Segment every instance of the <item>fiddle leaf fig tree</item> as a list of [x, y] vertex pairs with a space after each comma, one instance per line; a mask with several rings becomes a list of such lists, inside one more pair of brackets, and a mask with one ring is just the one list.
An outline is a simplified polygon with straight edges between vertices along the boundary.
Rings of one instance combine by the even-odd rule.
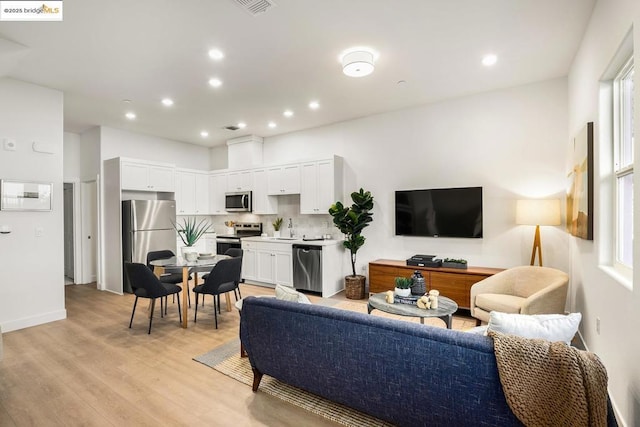
[[369, 191], [364, 191], [362, 188], [357, 192], [350, 193], [353, 203], [351, 207], [345, 207], [339, 200], [329, 208], [329, 213], [333, 218], [333, 223], [345, 236], [344, 247], [350, 251], [352, 268], [352, 275], [356, 277], [356, 271], [355, 267], [357, 251], [364, 245], [366, 239], [361, 234], [363, 229], [371, 223], [373, 214], [370, 212], [373, 207], [373, 197]]

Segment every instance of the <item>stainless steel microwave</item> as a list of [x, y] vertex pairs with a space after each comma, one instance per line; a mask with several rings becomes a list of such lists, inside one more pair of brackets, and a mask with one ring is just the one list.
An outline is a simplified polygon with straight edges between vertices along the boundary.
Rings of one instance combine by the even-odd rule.
[[225, 210], [229, 212], [252, 212], [252, 191], [244, 191], [242, 192], [231, 192], [225, 193]]

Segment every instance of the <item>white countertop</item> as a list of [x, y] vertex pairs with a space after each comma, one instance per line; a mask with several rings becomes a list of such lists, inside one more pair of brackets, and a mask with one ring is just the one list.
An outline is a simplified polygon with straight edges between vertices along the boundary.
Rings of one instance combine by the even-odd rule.
[[245, 237], [241, 239], [241, 241], [248, 242], [257, 242], [291, 244], [301, 244], [313, 246], [328, 246], [337, 245], [343, 242], [340, 240], [314, 240], [306, 241], [302, 239], [302, 237], [287, 238], [283, 238], [265, 237], [255, 236], [257, 237]]

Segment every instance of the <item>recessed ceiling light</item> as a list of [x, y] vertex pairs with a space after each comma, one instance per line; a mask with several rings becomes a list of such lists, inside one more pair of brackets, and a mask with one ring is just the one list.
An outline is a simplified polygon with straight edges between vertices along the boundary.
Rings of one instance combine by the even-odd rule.
[[278, 125], [274, 122], [269, 122], [268, 125], [269, 128], [276, 128], [277, 126]]
[[220, 79], [216, 78], [211, 78], [209, 81], [209, 85], [213, 86], [211, 87], [216, 87], [216, 88], [221, 86], [222, 85], [222, 81]]
[[238, 124], [237, 122], [237, 127], [242, 129], [245, 128], [246, 128], [247, 124], [243, 122], [239, 122]]
[[163, 105], [168, 106], [172, 106], [174, 103], [175, 102], [171, 99], [169, 98], [165, 98], [161, 101]]
[[288, 117], [292, 117], [294, 115], [293, 111], [289, 110], [285, 110], [283, 113], [284, 116], [290, 118]]
[[136, 118], [136, 114], [133, 112], [127, 112], [125, 115], [126, 118], [130, 120], [134, 120]]
[[210, 49], [208, 53], [210, 58], [216, 60], [220, 60], [224, 58], [224, 54], [221, 50], [217, 49]]
[[482, 64], [485, 66], [490, 66], [494, 65], [497, 61], [497, 56], [494, 54], [487, 54], [489, 55], [485, 55], [482, 60]]
[[320, 106], [319, 102], [315, 101], [311, 101], [309, 104], [309, 108], [314, 109], [318, 109]]
[[209, 135], [208, 131], [204, 130], [200, 132], [201, 137], [205, 138], [209, 136]]

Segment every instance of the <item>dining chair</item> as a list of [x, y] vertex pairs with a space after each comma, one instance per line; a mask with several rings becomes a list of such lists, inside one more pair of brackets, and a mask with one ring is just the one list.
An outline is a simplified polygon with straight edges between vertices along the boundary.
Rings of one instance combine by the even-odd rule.
[[[229, 292], [234, 291], [238, 288], [241, 272], [242, 258], [238, 257], [220, 260], [213, 268], [203, 284], [194, 287], [194, 292], [196, 296], [195, 306], [194, 323], [197, 322], [198, 299], [200, 294], [207, 295], [205, 294], [213, 295], [214, 299], [214, 309], [215, 327], [218, 328], [217, 314], [221, 313], [220, 306], [220, 295]], [[238, 299], [234, 292], [237, 302]]]
[[[183, 284], [182, 268], [165, 269], [165, 273], [160, 276], [160, 281], [164, 283], [175, 284]], [[170, 250], [160, 250], [158, 251], [152, 251], [147, 254], [146, 261], [147, 265], [152, 272], [154, 271], [154, 267], [150, 262], [161, 259], [166, 259], [174, 257], [176, 255]], [[188, 285], [187, 287], [188, 302], [190, 308], [190, 293]], [[192, 279], [191, 275], [189, 275], [188, 280]], [[166, 312], [166, 302], [165, 304], [165, 314]]]
[[[148, 334], [151, 332], [152, 323], [156, 299], [160, 297], [161, 307], [161, 318], [163, 315], [162, 298], [172, 294], [175, 295], [182, 291], [182, 287], [175, 284], [161, 282], [144, 264], [125, 262], [125, 270], [135, 295], [135, 299], [129, 326], [131, 328], [138, 300], [138, 298], [144, 298], [151, 299]], [[181, 315], [180, 298], [177, 297], [179, 320], [181, 320]]]
[[[225, 251], [224, 255], [231, 256], [229, 257], [238, 258], [236, 257], [242, 258], [243, 256], [243, 249], [239, 248], [230, 248]], [[239, 294], [239, 298], [242, 298], [240, 290], [240, 288], [238, 285], [237, 290], [238, 295], [236, 295], [236, 289], [234, 289], [234, 295], [237, 301]], [[205, 281], [209, 274], [208, 273], [204, 275], [203, 274], [202, 279]], [[203, 306], [204, 304], [204, 295], [203, 297]]]

